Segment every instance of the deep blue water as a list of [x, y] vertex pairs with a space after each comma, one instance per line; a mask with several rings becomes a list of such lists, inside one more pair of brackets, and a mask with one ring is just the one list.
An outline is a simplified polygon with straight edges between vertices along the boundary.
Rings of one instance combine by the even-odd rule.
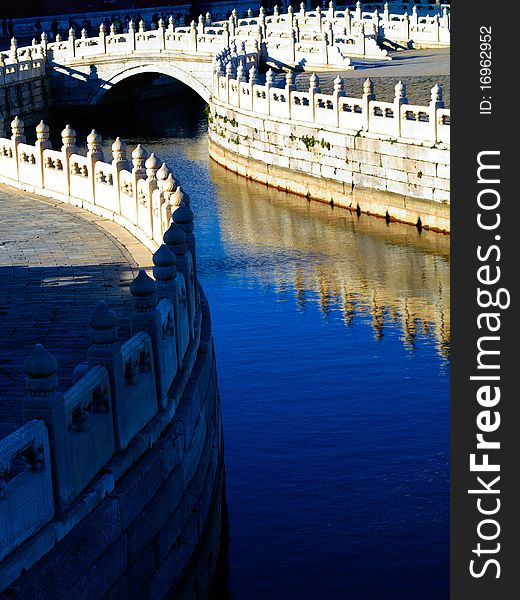
[[[133, 138], [128, 145], [142, 142], [169, 162], [190, 197], [195, 216], [199, 276], [211, 306], [224, 423], [229, 521], [229, 589], [235, 600], [278, 599], [430, 600], [448, 598], [449, 562], [449, 239], [444, 236], [385, 222], [278, 192], [240, 178], [209, 161], [204, 124], [198, 120], [180, 133], [173, 126], [168, 138]], [[164, 130], [164, 112], [152, 111], [142, 118]]]

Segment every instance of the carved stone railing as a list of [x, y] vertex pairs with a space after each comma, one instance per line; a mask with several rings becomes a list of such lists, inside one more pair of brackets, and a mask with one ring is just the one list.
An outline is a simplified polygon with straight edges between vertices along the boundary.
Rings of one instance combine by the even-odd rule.
[[9, 52], [0, 52], [0, 87], [8, 86], [14, 84], [43, 78], [45, 76], [46, 58], [41, 44], [35, 44], [32, 46], [18, 48], [16, 39], [13, 38]]
[[297, 91], [294, 73], [288, 72], [282, 82], [276, 81], [272, 70], [267, 71], [264, 84], [259, 83], [258, 71], [254, 65], [249, 66], [250, 57], [244, 54], [224, 50], [217, 55], [215, 63], [214, 98], [226, 107], [237, 108], [254, 116], [267, 116], [305, 124], [312, 128], [329, 127], [336, 130], [358, 134], [362, 131], [379, 137], [413, 143], [424, 143], [450, 145], [450, 112], [444, 105], [441, 85], [432, 87], [430, 105], [422, 106], [409, 104], [406, 94], [406, 86], [400, 81], [395, 87], [394, 102], [381, 102], [375, 98], [373, 81], [366, 79], [362, 98], [348, 97], [344, 80], [338, 76], [334, 81], [334, 90], [332, 94], [321, 94], [319, 78], [314, 74], [310, 77], [308, 91]]
[[118, 137], [112, 146], [112, 161], [106, 162], [101, 148], [102, 138], [95, 130], [87, 138], [87, 152], [85, 157], [78, 153], [75, 131], [68, 126], [62, 132], [62, 146], [60, 150], [52, 150], [49, 138], [49, 127], [42, 121], [36, 128], [37, 141], [33, 146], [26, 143], [24, 122], [17, 117], [11, 123], [12, 135], [5, 138], [4, 122], [0, 118], [0, 180], [17, 187], [60, 199], [117, 222], [129, 230], [153, 251], [162, 243], [163, 233], [168, 227], [172, 212], [184, 200], [189, 202], [167, 165], [138, 145], [128, 159], [126, 144]]
[[[62, 132], [62, 149], [50, 149], [49, 129], [43, 122], [36, 128], [37, 140], [33, 146], [26, 143], [23, 123], [18, 117], [11, 122], [12, 137], [0, 137], [0, 180], [13, 186], [61, 200], [120, 222], [154, 251], [154, 280], [142, 270], [129, 288], [135, 302], [130, 321], [132, 337], [120, 345], [118, 341], [116, 316], [103, 301], [99, 303], [90, 320], [90, 347], [85, 361], [74, 370], [73, 385], [63, 394], [57, 391], [57, 362], [39, 343], [25, 362], [27, 394], [22, 406], [25, 425], [0, 441], [0, 591], [42, 556], [100, 502], [122, 474], [150, 447], [172, 420], [194, 365], [201, 334], [201, 304], [195, 271], [195, 242], [193, 234], [193, 214], [189, 206], [189, 198], [178, 185], [168, 167], [139, 145], [133, 152], [131, 166], [126, 154], [126, 145], [118, 138], [112, 146], [112, 162], [104, 162], [100, 136], [94, 131], [88, 136], [86, 157], [79, 154], [74, 131], [68, 125]], [[35, 535], [37, 539], [30, 552], [16, 552], [24, 543], [31, 544]]]

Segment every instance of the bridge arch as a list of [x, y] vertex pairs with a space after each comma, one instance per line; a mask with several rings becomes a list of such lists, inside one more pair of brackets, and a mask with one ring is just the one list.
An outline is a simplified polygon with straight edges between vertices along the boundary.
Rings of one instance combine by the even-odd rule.
[[119, 83], [134, 76], [144, 74], [149, 74], [166, 75], [183, 83], [194, 91], [204, 100], [208, 102], [211, 96], [210, 88], [194, 75], [171, 62], [163, 61], [159, 62], [134, 65], [130, 66], [126, 65], [120, 70], [116, 68], [115, 73], [108, 78], [100, 78], [100, 86], [92, 93], [86, 104], [92, 106], [99, 104], [102, 98]]

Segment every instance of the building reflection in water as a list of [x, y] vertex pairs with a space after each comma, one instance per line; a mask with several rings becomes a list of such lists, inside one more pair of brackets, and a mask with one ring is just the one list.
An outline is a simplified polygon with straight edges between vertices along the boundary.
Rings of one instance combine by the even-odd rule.
[[317, 303], [326, 319], [340, 315], [347, 328], [360, 319], [370, 322], [376, 339], [382, 339], [387, 327], [399, 327], [404, 346], [412, 351], [417, 336], [434, 339], [440, 356], [449, 356], [450, 338], [449, 294], [449, 236], [423, 230], [421, 234], [413, 227], [365, 215], [360, 215], [277, 191], [252, 181], [246, 181], [212, 163], [211, 178], [217, 187], [219, 218], [223, 242], [234, 247], [234, 256], [242, 251], [248, 255], [247, 272], [265, 285], [273, 283], [280, 300], [286, 301], [292, 296], [299, 310], [305, 311], [308, 303]]

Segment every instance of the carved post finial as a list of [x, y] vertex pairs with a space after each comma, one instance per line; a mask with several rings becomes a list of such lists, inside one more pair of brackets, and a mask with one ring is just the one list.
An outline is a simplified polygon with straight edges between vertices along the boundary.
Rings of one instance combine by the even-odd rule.
[[144, 269], [140, 269], [137, 276], [130, 285], [130, 292], [134, 299], [134, 310], [137, 312], [146, 312], [155, 308], [157, 304], [157, 283], [148, 275]]
[[132, 157], [133, 171], [137, 174], [142, 176], [146, 175], [146, 170], [145, 163], [149, 156], [149, 155], [145, 148], [139, 143], [132, 153]]
[[51, 149], [51, 143], [49, 138], [50, 130], [49, 126], [45, 124], [42, 119], [36, 128], [36, 135], [37, 139], [36, 144], [38, 146], [42, 149]]
[[68, 153], [68, 154], [75, 153], [79, 150], [76, 145], [76, 132], [71, 126], [67, 124], [63, 131], [61, 133], [63, 146], [62, 147], [62, 151]]
[[89, 155], [96, 160], [104, 160], [104, 157], [102, 149], [102, 138], [100, 134], [94, 129], [87, 137], [87, 147]]
[[334, 88], [334, 94], [340, 96], [345, 94], [345, 91], [344, 80], [338, 75], [334, 80], [333, 84]]
[[375, 99], [374, 89], [374, 85], [373, 81], [369, 78], [368, 78], [364, 81], [363, 88], [363, 92], [365, 96], [369, 96], [370, 98], [371, 99]]
[[395, 89], [395, 100], [402, 104], [404, 103], [408, 103], [408, 100], [406, 94], [406, 85], [401, 81], [400, 81], [396, 84]]
[[311, 92], [320, 93], [319, 79], [317, 75], [313, 72], [310, 77], [309, 82], [309, 91]]
[[98, 348], [109, 348], [114, 346], [117, 340], [117, 319], [115, 314], [104, 301], [99, 301], [96, 307], [92, 313], [89, 322], [89, 336], [91, 344]]
[[26, 143], [26, 138], [24, 134], [25, 125], [23, 121], [17, 115], [11, 123], [11, 127], [12, 135], [11, 139], [16, 143]]
[[167, 245], [163, 243], [153, 255], [152, 259], [154, 265], [153, 270], [153, 274], [156, 281], [159, 298], [165, 297], [169, 297], [177, 275], [176, 260], [175, 254], [169, 249]]

